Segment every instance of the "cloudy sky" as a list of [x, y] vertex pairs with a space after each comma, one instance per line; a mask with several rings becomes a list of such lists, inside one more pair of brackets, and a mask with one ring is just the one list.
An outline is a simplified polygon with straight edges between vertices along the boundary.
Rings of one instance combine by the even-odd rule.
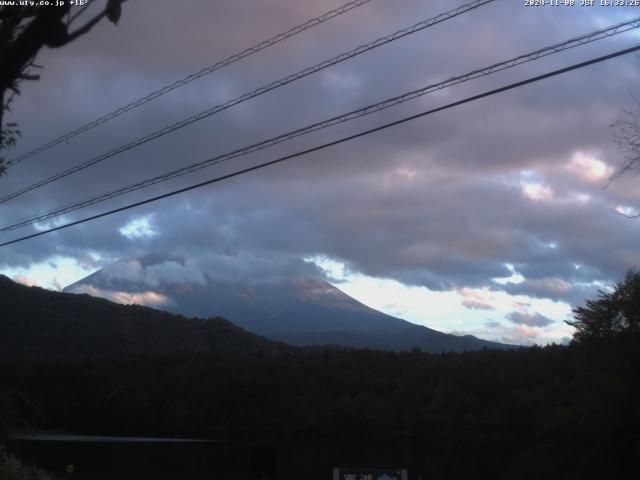
[[[58, 289], [116, 260], [155, 251], [189, 258], [192, 265], [215, 265], [215, 258], [239, 262], [259, 258], [261, 276], [265, 263], [299, 265], [302, 273], [315, 263], [342, 290], [374, 308], [439, 330], [527, 344], [566, 341], [572, 330], [564, 324], [572, 309], [640, 263], [640, 223], [617, 214], [640, 208], [639, 178], [627, 177], [607, 185], [621, 158], [610, 127], [639, 95], [640, 57], [629, 55], [462, 106], [189, 193], [0, 249], [0, 272], [23, 282]], [[4, 224], [220, 154], [351, 110], [640, 15], [639, 7], [524, 7], [524, 0], [498, 0], [476, 10], [377, 49], [242, 104], [93, 167], [0, 205], [0, 223]], [[14, 157], [167, 84], [344, 3], [340, 0], [303, 1], [297, 0], [129, 0], [117, 27], [105, 22], [73, 45], [40, 54], [42, 81], [25, 84], [10, 119], [19, 122], [24, 137], [8, 157]], [[373, 0], [359, 8], [177, 90], [69, 142], [16, 165], [0, 181], [0, 193], [6, 194], [175, 122], [370, 41], [463, 4], [465, 0]], [[4, 241], [310, 147], [516, 81], [640, 43], [640, 34], [635, 30], [425, 96], [412, 102], [70, 214], [51, 222], [0, 234]]]

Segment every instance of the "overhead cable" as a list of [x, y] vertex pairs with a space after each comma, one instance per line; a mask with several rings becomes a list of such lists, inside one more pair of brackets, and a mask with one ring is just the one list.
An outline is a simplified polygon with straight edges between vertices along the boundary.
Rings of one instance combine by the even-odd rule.
[[463, 14], [495, 0], [476, 0], [469, 3], [383, 37], [315, 65], [263, 86], [257, 89], [194, 115], [121, 146], [25, 187], [6, 195], [0, 197], [0, 204], [6, 202], [24, 194], [93, 166], [115, 156], [159, 138], [244, 102], [311, 75], [332, 66], [350, 59], [369, 51]]
[[101, 125], [129, 111], [139, 107], [151, 101], [198, 79], [230, 65], [240, 60], [250, 56], [345, 13], [372, 1], [370, 0], [355, 0], [347, 3], [338, 8], [334, 9], [246, 49], [202, 69], [198, 72], [189, 75], [94, 120], [63, 135], [54, 139], [7, 162], [8, 166], [19, 163], [27, 159], [45, 151], [61, 143], [65, 143], [77, 136]]
[[452, 77], [444, 81], [426, 86], [341, 115], [294, 130], [211, 158], [92, 197], [59, 208], [18, 220], [0, 227], [0, 231], [13, 230], [37, 223], [135, 191], [185, 175], [202, 169], [265, 149], [304, 135], [368, 115], [414, 99], [439, 90], [529, 62], [607, 37], [640, 27], [640, 16], [636, 19], [593, 32], [485, 67], [460, 75]]
[[111, 215], [180, 194], [254, 171], [311, 153], [316, 152], [358, 138], [402, 124], [432, 114], [530, 84], [549, 78], [640, 50], [639, 45], [563, 68], [479, 94], [433, 109], [413, 115], [327, 143], [250, 167], [182, 188], [98, 214], [41, 231], [2, 243], [0, 243], [0, 247], [6, 246], [44, 235]]

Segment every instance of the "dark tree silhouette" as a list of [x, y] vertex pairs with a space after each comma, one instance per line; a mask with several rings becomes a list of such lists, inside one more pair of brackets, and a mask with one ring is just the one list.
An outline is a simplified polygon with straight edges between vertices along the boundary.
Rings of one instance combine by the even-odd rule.
[[[616, 335], [602, 342], [575, 342], [571, 345], [439, 354], [359, 350], [329, 346], [295, 347], [264, 340], [220, 319], [200, 320], [183, 318], [144, 307], [118, 305], [86, 295], [72, 295], [21, 286], [0, 275], [0, 417], [11, 431], [46, 430], [105, 435], [200, 437], [227, 441], [232, 456], [247, 464], [251, 460], [237, 455], [242, 442], [278, 444], [279, 471], [305, 472], [305, 479], [324, 479], [339, 459], [357, 458], [371, 465], [381, 464], [379, 453], [388, 451], [410, 471], [410, 478], [441, 479], [636, 479], [640, 470], [640, 362], [637, 335]], [[594, 301], [590, 306], [616, 329], [625, 330], [637, 310], [640, 274], [629, 273], [627, 280], [602, 302]], [[227, 478], [246, 478], [231, 471]], [[585, 325], [590, 325], [590, 317], [585, 313]], [[300, 478], [285, 474], [277, 478]]]
[[105, 17], [116, 25], [121, 15], [121, 4], [126, 0], [105, 0], [96, 11], [95, 1], [76, 2], [83, 5], [74, 6], [68, 1], [55, 5], [54, 0], [48, 6], [28, 6], [16, 5], [0, 7], [0, 176], [6, 172], [7, 165], [1, 152], [15, 143], [20, 134], [15, 123], [5, 122], [5, 115], [10, 109], [11, 103], [20, 92], [19, 84], [26, 80], [37, 80], [41, 77], [33, 71], [39, 67], [34, 62], [38, 53], [43, 47], [58, 48], [70, 43], [87, 33]]
[[595, 300], [588, 300], [585, 307], [579, 307], [574, 310], [575, 321], [569, 321], [568, 324], [574, 326], [577, 330], [574, 336], [574, 340], [579, 342], [594, 339], [603, 339], [626, 334], [640, 334], [640, 271], [629, 270], [626, 274], [623, 282], [615, 284], [613, 292], [599, 291], [599, 297]]

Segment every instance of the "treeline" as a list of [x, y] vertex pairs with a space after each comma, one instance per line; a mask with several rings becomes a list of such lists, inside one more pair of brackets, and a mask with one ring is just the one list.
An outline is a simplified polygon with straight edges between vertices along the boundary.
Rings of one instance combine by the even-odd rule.
[[392, 446], [408, 441], [413, 447], [414, 470], [434, 478], [560, 478], [637, 479], [640, 473], [640, 273], [630, 271], [623, 282], [575, 311], [576, 341], [571, 346], [434, 354], [417, 351], [397, 353], [324, 347], [293, 348], [251, 335], [219, 318], [200, 323], [139, 307], [118, 307], [111, 303], [26, 289], [0, 278], [3, 310], [0, 328], [0, 429], [43, 429], [92, 434], [180, 436], [275, 441], [286, 438], [338, 442], [378, 439]]
[[222, 318], [192, 319], [137, 305], [122, 305], [87, 295], [73, 295], [50, 291], [36, 287], [27, 287], [16, 283], [0, 274], [0, 361], [26, 362], [77, 361], [105, 358], [125, 358], [136, 355], [173, 356], [196, 354], [249, 354], [263, 352], [269, 354], [294, 348], [281, 343], [268, 340], [245, 330]]
[[521, 472], [520, 478], [620, 478], [635, 478], [640, 469], [640, 339], [634, 334], [569, 346], [555, 346], [508, 351], [489, 350], [459, 354], [391, 353], [365, 350], [315, 349], [268, 354], [168, 357], [138, 357], [129, 359], [0, 366], [0, 414], [13, 428], [26, 427], [100, 434], [165, 435], [211, 437], [246, 435], [255, 438], [417, 438], [444, 465], [454, 465], [463, 472], [480, 471], [500, 478], [508, 472]]

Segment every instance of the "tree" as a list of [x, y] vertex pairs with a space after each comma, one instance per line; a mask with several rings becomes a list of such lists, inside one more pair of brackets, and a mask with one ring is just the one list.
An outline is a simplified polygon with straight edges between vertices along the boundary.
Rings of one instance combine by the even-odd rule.
[[611, 293], [600, 290], [597, 300], [588, 300], [585, 307], [579, 307], [573, 310], [575, 321], [565, 322], [577, 329], [573, 339], [579, 342], [594, 339], [602, 339], [631, 334], [640, 334], [640, 272], [632, 269], [627, 272], [623, 282], [615, 284]]
[[[610, 180], [613, 181], [627, 174], [636, 174], [640, 173], [640, 119], [634, 111], [630, 110], [625, 110], [619, 120], [615, 122], [612, 126], [614, 130], [614, 138], [623, 157], [615, 173], [611, 176]], [[640, 213], [630, 215], [622, 213], [621, 214], [630, 218], [640, 218]], [[640, 107], [640, 102], [634, 97], [635, 104]]]
[[[7, 148], [14, 145], [20, 133], [15, 123], [5, 122], [5, 114], [10, 111], [11, 103], [20, 92], [19, 86], [22, 81], [37, 80], [41, 77], [32, 70], [40, 67], [34, 63], [36, 56], [43, 47], [58, 48], [70, 43], [87, 33], [105, 17], [116, 25], [121, 15], [121, 4], [126, 0], [105, 0], [97, 12], [93, 8], [95, 1], [79, 0], [72, 5], [72, 1], [49, 0], [48, 5], [21, 5], [17, 2], [11, 6], [0, 6], [0, 176], [6, 172], [7, 164], [1, 152]], [[90, 10], [95, 12], [92, 17], [86, 18]]]
[[11, 454], [5, 451], [4, 447], [0, 447], [0, 478], [4, 480], [52, 480], [52, 478], [49, 474], [35, 466], [26, 464]]

